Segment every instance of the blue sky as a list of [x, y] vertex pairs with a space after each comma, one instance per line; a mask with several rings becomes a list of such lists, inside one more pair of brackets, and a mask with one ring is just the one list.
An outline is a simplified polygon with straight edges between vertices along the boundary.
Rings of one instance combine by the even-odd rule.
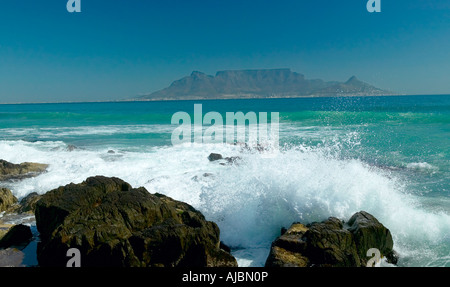
[[67, 13], [65, 0], [0, 0], [0, 102], [43, 102], [115, 100], [152, 92], [166, 87], [173, 81], [189, 74], [194, 70], [212, 74], [219, 70], [273, 68], [289, 68], [310, 78], [344, 81], [353, 75], [378, 87], [408, 94], [437, 94], [450, 93], [450, 0], [427, 1], [411, 0], [381, 0], [382, 13], [367, 13], [365, 0], [257, 0], [162, 0], [158, 1], [144, 0], [81, 0], [82, 13]]

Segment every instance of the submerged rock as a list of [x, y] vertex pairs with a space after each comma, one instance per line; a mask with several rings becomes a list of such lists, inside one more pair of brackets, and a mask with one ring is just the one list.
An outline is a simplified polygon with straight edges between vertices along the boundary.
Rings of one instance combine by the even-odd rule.
[[[232, 156], [234, 157], [227, 157], [225, 158], [226, 162], [226, 164], [236, 164], [237, 162], [237, 161], [241, 160], [241, 157], [237, 156]], [[225, 165], [225, 163], [220, 163], [223, 165]]]
[[66, 151], [67, 151], [71, 152], [75, 150], [78, 150], [79, 148], [77, 146], [70, 144], [68, 146], [67, 144]]
[[304, 225], [300, 223], [295, 223], [273, 242], [271, 250], [266, 262], [266, 267], [307, 267], [311, 266], [324, 267], [355, 267], [366, 266], [368, 260], [367, 251], [372, 248], [376, 248], [380, 250], [381, 256], [385, 256], [390, 263], [396, 264], [397, 260], [393, 247], [393, 241], [389, 230], [385, 227], [374, 217], [366, 212], [362, 211], [353, 215], [345, 227], [343, 222], [336, 218], [332, 217], [320, 223], [313, 223], [308, 225]]
[[15, 164], [8, 162], [4, 160], [0, 160], [0, 181], [13, 180], [18, 180], [31, 177], [34, 177], [46, 171], [48, 164], [33, 163], [27, 162], [19, 164]]
[[23, 252], [17, 249], [13, 248], [7, 248], [9, 249], [0, 250], [0, 267], [25, 267], [22, 263], [25, 256]]
[[242, 159], [238, 156], [227, 157], [223, 158], [222, 154], [212, 153], [208, 156], [208, 160], [212, 162], [215, 161], [221, 160], [225, 160], [225, 162], [220, 163], [221, 165], [232, 164], [236, 164], [238, 160]]
[[37, 228], [40, 233], [41, 241], [38, 246], [38, 260], [40, 266], [65, 266], [67, 262], [66, 252], [71, 248], [78, 248], [81, 253], [82, 266], [130, 266], [143, 267], [162, 266], [166, 267], [187, 266], [237, 266], [235, 258], [229, 253], [220, 248], [219, 228], [215, 223], [205, 220], [204, 216], [190, 205], [159, 194], [151, 194], [144, 188], [133, 189], [129, 184], [119, 179], [98, 176], [89, 178], [81, 184], [70, 184], [48, 192], [38, 201], [35, 212]]

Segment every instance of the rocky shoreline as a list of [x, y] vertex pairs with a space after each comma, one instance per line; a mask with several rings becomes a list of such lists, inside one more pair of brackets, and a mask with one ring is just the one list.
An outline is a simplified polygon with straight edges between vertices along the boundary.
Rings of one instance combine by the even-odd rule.
[[48, 164], [33, 163], [27, 162], [19, 164], [14, 164], [0, 159], [0, 181], [17, 180], [36, 176], [46, 171]]
[[[23, 266], [24, 250], [33, 240], [37, 241], [36, 256], [39, 266], [66, 266], [69, 259], [66, 252], [74, 247], [79, 251], [83, 266], [156, 267], [238, 267], [237, 262], [224, 242], [220, 242], [220, 230], [216, 223], [206, 220], [203, 214], [188, 204], [160, 194], [152, 194], [142, 187], [136, 188], [118, 178], [94, 176], [79, 184], [69, 184], [50, 191], [41, 196], [36, 193], [30, 194], [19, 202], [8, 188], [0, 188], [0, 213], [4, 217], [26, 215], [34, 217], [38, 235], [32, 233], [29, 225], [23, 224], [11, 225], [2, 223], [0, 216], [0, 266]], [[346, 222], [333, 217], [318, 223], [294, 223], [288, 229], [283, 228], [280, 236], [274, 239], [265, 267], [355, 267], [366, 266], [368, 262], [367, 250], [376, 248], [390, 264], [397, 264], [397, 255], [393, 248], [394, 244], [389, 230], [374, 217], [366, 212], [362, 211], [355, 214]], [[210, 156], [210, 161], [223, 160], [221, 156]], [[0, 173], [6, 178], [8, 173], [1, 169]]]
[[387, 262], [393, 264], [397, 264], [398, 258], [396, 253], [393, 249], [393, 241], [390, 231], [380, 223], [377, 219], [367, 212], [362, 211], [356, 213], [350, 218], [348, 222], [343, 222], [337, 218], [331, 217], [319, 223], [317, 222], [305, 225], [301, 223], [294, 223], [288, 230], [282, 229], [282, 235], [275, 240], [272, 244], [271, 250], [265, 265], [267, 267], [361, 267], [367, 266], [371, 254], [367, 255], [370, 249], [375, 249], [379, 251], [380, 258], [385, 257]]

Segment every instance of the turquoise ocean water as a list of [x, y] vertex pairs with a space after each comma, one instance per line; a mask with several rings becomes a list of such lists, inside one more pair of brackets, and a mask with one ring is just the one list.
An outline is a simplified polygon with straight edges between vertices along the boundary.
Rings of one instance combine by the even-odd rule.
[[[231, 246], [240, 266], [263, 266], [272, 240], [278, 235], [282, 226], [288, 227], [293, 221], [312, 222], [334, 216], [346, 220], [355, 212], [365, 210], [376, 216], [393, 233], [395, 248], [400, 255], [399, 266], [450, 266], [450, 95], [419, 96], [324, 98], [242, 100], [44, 104], [0, 105], [0, 158], [15, 163], [30, 161], [50, 164], [48, 172], [37, 177], [16, 182], [4, 182], [0, 184], [10, 188], [17, 197], [21, 198], [32, 192], [44, 193], [59, 186], [73, 182], [78, 183], [90, 176], [101, 175], [119, 177], [136, 187], [143, 186], [153, 193], [158, 192], [189, 203], [219, 225], [222, 241]], [[220, 112], [226, 119], [226, 112], [279, 112], [280, 126], [280, 152], [274, 157], [264, 157], [256, 149], [244, 149], [241, 145], [218, 144], [196, 144], [172, 145], [170, 136], [177, 125], [171, 125], [171, 117], [176, 111], [188, 112], [194, 118], [194, 104], [202, 104], [203, 114], [211, 111]], [[222, 165], [208, 161], [207, 156], [212, 152], [242, 158], [237, 165]]]

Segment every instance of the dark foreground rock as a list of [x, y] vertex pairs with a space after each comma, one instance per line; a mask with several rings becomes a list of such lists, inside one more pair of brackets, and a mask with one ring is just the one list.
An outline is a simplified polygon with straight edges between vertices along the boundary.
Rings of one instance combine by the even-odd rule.
[[353, 215], [347, 223], [348, 229], [352, 234], [359, 252], [358, 254], [361, 259], [364, 266], [367, 262], [367, 251], [371, 248], [376, 248], [380, 250], [382, 256], [385, 256], [389, 263], [396, 264], [398, 260], [396, 252], [392, 249], [394, 245], [392, 236], [389, 230], [385, 227], [373, 216], [367, 212], [361, 211]]
[[6, 234], [12, 226], [15, 226], [11, 224], [5, 224], [1, 222], [3, 221], [0, 221], [0, 240], [2, 239], [5, 234], [6, 236]]
[[18, 180], [22, 179], [36, 176], [46, 171], [48, 164], [33, 163], [27, 162], [19, 164], [15, 164], [8, 162], [4, 160], [0, 160], [0, 181], [13, 180]]
[[19, 225], [15, 225], [9, 229], [7, 233], [0, 239], [0, 249], [3, 249], [8, 248], [13, 246], [16, 247], [24, 247], [29, 243], [33, 236], [30, 227], [22, 224], [17, 224]]
[[82, 266], [122, 266], [151, 267], [155, 266], [172, 267], [185, 266], [194, 267], [237, 266], [236, 259], [220, 247], [219, 229], [215, 223], [206, 220], [202, 214], [189, 205], [158, 194], [151, 194], [144, 188], [133, 189], [129, 184], [117, 178], [96, 177], [89, 178], [81, 184], [70, 184], [48, 192], [37, 202], [35, 213], [37, 226], [41, 239], [37, 255], [40, 266], [65, 266], [69, 258], [65, 255], [70, 248], [80, 249]]
[[346, 225], [340, 220], [332, 217], [320, 223], [314, 223], [306, 225], [299, 223], [295, 223], [272, 243], [271, 251], [266, 262], [266, 267], [355, 267], [366, 266], [370, 257], [367, 256], [367, 251], [372, 248], [376, 248], [380, 251], [381, 255], [387, 258], [388, 262], [396, 264], [397, 260], [393, 247], [393, 241], [390, 231], [385, 227], [374, 217], [366, 212], [362, 211], [353, 215]]

